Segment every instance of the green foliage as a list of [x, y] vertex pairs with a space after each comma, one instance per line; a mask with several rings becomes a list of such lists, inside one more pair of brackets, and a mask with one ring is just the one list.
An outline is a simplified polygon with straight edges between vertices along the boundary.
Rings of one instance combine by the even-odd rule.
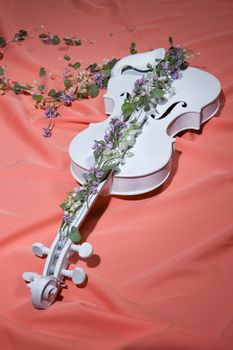
[[64, 210], [66, 209], [66, 202], [62, 202], [64, 203], [60, 204], [61, 209]]
[[42, 77], [46, 75], [46, 71], [45, 71], [44, 67], [41, 67], [39, 71], [39, 76]]
[[71, 65], [75, 70], [79, 68], [80, 68], [81, 64], [80, 62], [76, 62], [72, 65]]
[[105, 69], [107, 70], [103, 70], [103, 72], [106, 77], [110, 77], [111, 75], [111, 70], [109, 69]]
[[150, 92], [151, 97], [159, 99], [160, 98], [164, 96], [165, 92], [161, 89], [155, 88], [156, 89], [152, 89]]
[[29, 85], [24, 86], [19, 84], [18, 82], [15, 82], [12, 88], [12, 90], [13, 90], [15, 94], [19, 94], [21, 92], [25, 92], [31, 89], [31, 86]]
[[3, 48], [6, 44], [6, 40], [2, 37], [0, 37], [0, 47]]
[[94, 63], [90, 65], [85, 69], [89, 70], [88, 69], [92, 72], [94, 72], [98, 66], [97, 63]]
[[119, 166], [118, 162], [112, 162], [107, 164], [106, 164], [102, 167], [102, 171], [106, 174], [107, 174], [111, 171], [117, 168], [118, 164]]
[[69, 236], [70, 240], [74, 243], [76, 243], [80, 241], [81, 239], [81, 235], [77, 227], [73, 226], [72, 226], [68, 236]]
[[66, 45], [72, 45], [70, 46], [74, 45], [74, 40], [73, 39], [68, 37], [64, 37], [63, 40], [64, 41]]
[[0, 75], [3, 76], [4, 74], [4, 67], [0, 66]]
[[43, 33], [39, 35], [39, 38], [43, 39], [48, 38], [48, 35]]
[[72, 58], [71, 57], [65, 54], [63, 58], [68, 61]]
[[56, 93], [55, 89], [51, 89], [48, 94], [49, 96], [54, 97], [55, 97]]
[[105, 88], [107, 88], [108, 83], [108, 79], [107, 79], [103, 81], [102, 86]]
[[51, 40], [52, 40], [52, 44], [54, 45], [58, 45], [60, 43], [60, 39], [58, 35], [54, 35]]
[[63, 82], [63, 83], [65, 86], [67, 88], [71, 86], [71, 80], [69, 79], [65, 79]]
[[79, 191], [81, 192], [78, 192], [74, 198], [74, 199], [77, 203], [77, 201], [82, 201], [85, 197], [85, 192], [83, 191]]
[[50, 91], [49, 89], [48, 95], [54, 98], [55, 99], [59, 100], [62, 95], [63, 92], [59, 90], [57, 92], [55, 89], [51, 89]]
[[41, 102], [43, 98], [43, 95], [33, 95], [33, 99], [37, 102]]
[[118, 61], [117, 59], [113, 59], [107, 63], [108, 68], [111, 70]]
[[124, 121], [127, 121], [133, 112], [134, 110], [133, 106], [130, 102], [126, 101], [122, 104], [122, 107], [121, 107], [124, 117]]
[[39, 91], [43, 91], [44, 89], [44, 85], [39, 85], [38, 88]]
[[75, 40], [74, 42], [76, 46], [80, 46], [81, 44], [81, 40]]
[[22, 29], [20, 31], [19, 29], [19, 34], [23, 37], [24, 37], [28, 36], [28, 32], [26, 30]]
[[95, 84], [91, 84], [90, 87], [90, 95], [92, 98], [96, 97], [99, 93], [99, 89], [97, 85]]

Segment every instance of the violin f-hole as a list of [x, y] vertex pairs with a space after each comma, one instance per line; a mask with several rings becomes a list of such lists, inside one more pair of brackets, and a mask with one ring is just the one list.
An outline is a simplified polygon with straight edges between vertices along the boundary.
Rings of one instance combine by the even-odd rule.
[[136, 68], [132, 66], [129, 65], [125, 66], [123, 69], [122, 67], [121, 73], [122, 75], [125, 71], [130, 70], [132, 70], [143, 73], [147, 73], [151, 71], [153, 69], [144, 69], [146, 70]]
[[[187, 107], [187, 103], [184, 101], [179, 101], [175, 102], [170, 106], [168, 108], [160, 117], [155, 120], [159, 120], [163, 119], [168, 116], [171, 112], [176, 106], [177, 104], [181, 103], [183, 108], [186, 108]], [[153, 114], [150, 115], [152, 116], [150, 117], [155, 118], [155, 115]]]

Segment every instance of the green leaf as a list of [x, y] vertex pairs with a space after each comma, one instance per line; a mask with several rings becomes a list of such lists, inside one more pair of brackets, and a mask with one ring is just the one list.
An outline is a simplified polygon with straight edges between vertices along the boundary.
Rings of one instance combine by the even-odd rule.
[[103, 72], [106, 77], [110, 77], [111, 75], [111, 70], [109, 69], [105, 70], [103, 70]]
[[67, 87], [69, 87], [71, 84], [71, 80], [69, 79], [65, 79], [63, 82], [63, 84]]
[[71, 59], [70, 56], [69, 56], [65, 54], [63, 58], [68, 61]]
[[73, 226], [72, 226], [68, 236], [69, 236], [70, 240], [74, 243], [76, 243], [80, 241], [81, 239], [81, 235], [77, 227]]
[[53, 89], [51, 89], [48, 94], [49, 96], [54, 97], [56, 93], [57, 92]]
[[107, 88], [108, 83], [108, 79], [104, 80], [102, 83], [102, 87]]
[[79, 62], [77, 62], [72, 65], [72, 66], [75, 70], [79, 68], [81, 65], [81, 63]]
[[39, 91], [43, 91], [44, 89], [44, 85], [39, 85], [38, 88]]
[[131, 103], [129, 102], [124, 102], [121, 108], [123, 113], [129, 114], [127, 113], [130, 113], [130, 115], [133, 111], [133, 107]]
[[57, 91], [55, 94], [54, 98], [56, 99], [60, 99], [61, 95], [62, 97], [63, 92], [61, 91]]
[[79, 191], [81, 192], [78, 192], [74, 198], [74, 201], [82, 201], [85, 197], [85, 193], [83, 191]]
[[90, 96], [93, 98], [97, 96], [98, 96], [99, 92], [99, 89], [97, 85], [95, 84], [91, 84], [90, 87]]
[[0, 47], [2, 47], [3, 48], [6, 44], [6, 40], [2, 37], [0, 37]]
[[52, 40], [52, 44], [54, 45], [58, 45], [60, 43], [60, 39], [58, 35], [54, 35], [51, 40]]
[[63, 38], [63, 40], [64, 41], [66, 45], [74, 45], [74, 41], [70, 38], [67, 37]]
[[66, 202], [64, 202], [59, 206], [63, 209], [61, 210], [65, 210], [66, 206]]
[[155, 98], [159, 98], [163, 97], [165, 92], [161, 89], [153, 89], [150, 91], [150, 95]]
[[145, 104], [144, 111], [147, 112], [150, 110], [150, 105], [148, 103], [146, 106]]
[[88, 181], [89, 177], [89, 174], [88, 173], [84, 173], [83, 175], [82, 173], [82, 178], [83, 176], [84, 180]]
[[107, 63], [108, 68], [111, 70], [118, 61], [117, 59], [113, 59]]
[[46, 72], [44, 68], [45, 67], [41, 67], [39, 71], [39, 76], [41, 77], [45, 76]]
[[113, 163], [105, 165], [102, 167], [102, 171], [105, 173], [109, 173], [108, 172], [115, 169], [119, 164], [117, 163]]
[[134, 111], [133, 106], [131, 103], [126, 101], [127, 102], [124, 102], [121, 108], [123, 113], [123, 119], [125, 123], [130, 117], [133, 112]]
[[43, 96], [41, 95], [33, 95], [33, 99], [37, 102], [41, 102], [43, 98]]
[[91, 72], [95, 71], [97, 67], [97, 64], [96, 63], [89, 65], [86, 69], [88, 70], [89, 68]]
[[76, 46], [80, 46], [81, 44], [81, 40], [75, 40], [74, 42]]
[[147, 96], [143, 96], [143, 95], [139, 97], [139, 100], [140, 106], [143, 106], [147, 104], [148, 102], [148, 97]]
[[0, 66], [0, 75], [4, 75], [4, 67]]
[[39, 35], [39, 38], [43, 38], [43, 39], [48, 37], [48, 35], [47, 34], [43, 34], [43, 33]]
[[21, 85], [17, 82], [15, 82], [12, 89], [13, 89], [13, 91], [17, 94], [23, 91], [28, 90], [30, 90], [25, 86]]
[[26, 30], [22, 29], [20, 30], [19, 31], [20, 35], [24, 37], [26, 37], [28, 34]]

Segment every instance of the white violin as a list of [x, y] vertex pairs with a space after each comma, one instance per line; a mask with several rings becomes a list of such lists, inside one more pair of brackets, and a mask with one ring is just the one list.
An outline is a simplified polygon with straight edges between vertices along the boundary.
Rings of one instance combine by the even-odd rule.
[[[141, 118], [142, 131], [133, 148], [134, 156], [126, 160], [124, 165], [120, 165], [118, 172], [109, 172], [108, 176], [99, 184], [97, 192], [91, 195], [87, 206], [83, 206], [77, 213], [72, 222], [73, 226], [80, 227], [82, 223], [98, 196], [111, 194], [126, 195], [132, 195], [144, 193], [152, 190], [161, 185], [169, 177], [176, 134], [187, 129], [199, 129], [200, 125], [215, 115], [219, 107], [219, 96], [221, 89], [219, 81], [212, 75], [196, 68], [189, 67], [182, 72], [182, 78], [174, 81], [173, 86], [176, 93], [170, 98], [164, 99], [157, 106], [155, 111], [133, 112], [132, 118]], [[84, 174], [92, 167], [95, 161], [93, 153], [93, 145], [95, 141], [103, 139], [111, 119], [116, 117], [120, 118], [122, 114], [121, 108], [127, 94], [132, 92], [135, 82], [149, 71], [148, 64], [154, 65], [156, 60], [162, 60], [165, 54], [165, 50], [161, 48], [145, 53], [128, 56], [118, 61], [112, 70], [107, 92], [104, 96], [106, 114], [112, 114], [105, 121], [91, 125], [72, 140], [69, 151], [71, 159], [71, 172], [74, 178], [81, 184], [85, 183]], [[59, 230], [50, 248], [44, 247], [42, 243], [34, 243], [32, 249], [35, 255], [41, 257], [47, 257], [42, 275], [32, 272], [24, 272], [23, 277], [31, 291], [33, 306], [40, 309], [45, 309], [51, 305], [64, 285], [65, 278], [71, 278], [75, 284], [82, 284], [87, 276], [82, 268], [77, 267], [73, 270], [68, 270], [69, 261], [71, 254], [79, 254], [80, 258], [87, 258], [91, 256], [93, 250], [90, 243], [74, 244], [67, 236], [68, 227], [63, 230]]]

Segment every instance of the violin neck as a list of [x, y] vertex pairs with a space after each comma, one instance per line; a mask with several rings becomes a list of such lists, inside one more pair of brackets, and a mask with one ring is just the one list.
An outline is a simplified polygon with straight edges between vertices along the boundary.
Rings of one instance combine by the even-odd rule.
[[72, 226], [77, 226], [75, 227], [79, 228], [97, 199], [100, 195], [102, 196], [106, 196], [110, 195], [111, 189], [112, 175], [111, 171], [104, 180], [99, 184], [97, 188], [97, 192], [94, 194], [90, 195], [88, 202], [84, 204], [76, 214], [72, 222]]

